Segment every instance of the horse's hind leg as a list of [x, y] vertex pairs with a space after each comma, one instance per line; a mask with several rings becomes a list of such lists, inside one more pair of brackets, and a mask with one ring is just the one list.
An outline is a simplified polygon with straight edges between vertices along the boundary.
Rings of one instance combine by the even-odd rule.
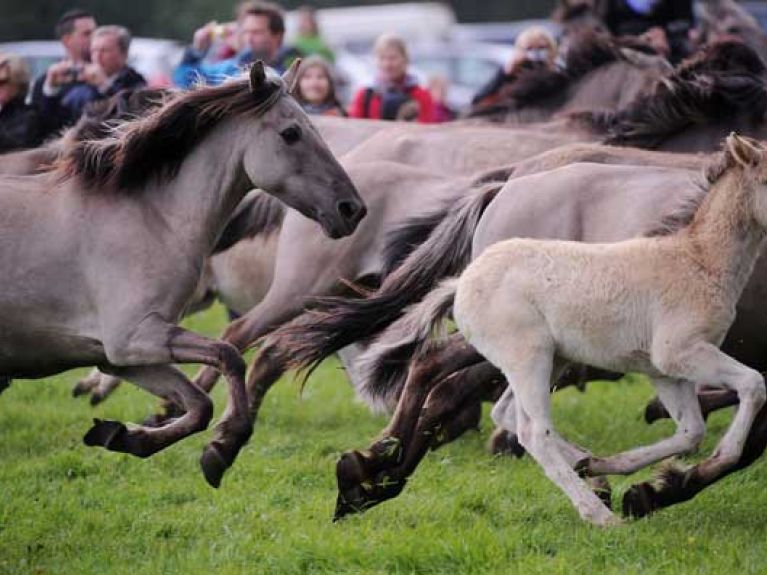
[[96, 387], [91, 392], [90, 402], [93, 407], [99, 404], [109, 397], [119, 386], [121, 382], [120, 378], [108, 374], [100, 373], [99, 381]]
[[705, 425], [695, 391], [695, 386], [689, 382], [665, 378], [655, 378], [653, 382], [663, 403], [671, 414], [677, 426], [674, 435], [650, 445], [640, 447], [605, 458], [589, 458], [579, 463], [578, 470], [587, 475], [631, 474], [651, 464], [674, 455], [689, 453], [697, 448], [705, 435]]
[[128, 453], [141, 457], [147, 457], [187, 436], [206, 428], [212, 416], [213, 406], [207, 395], [193, 385], [181, 371], [169, 365], [116, 368], [114, 372], [140, 387], [159, 397], [167, 397], [171, 396], [184, 405], [186, 412], [184, 416], [159, 428], [149, 428], [140, 426], [129, 429], [121, 422], [94, 419], [94, 425], [84, 437], [85, 444], [91, 446], [101, 446], [113, 451]]

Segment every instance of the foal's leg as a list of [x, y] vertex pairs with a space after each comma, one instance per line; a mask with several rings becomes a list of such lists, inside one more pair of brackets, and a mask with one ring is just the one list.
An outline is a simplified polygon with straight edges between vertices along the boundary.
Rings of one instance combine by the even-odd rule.
[[762, 456], [767, 446], [767, 405], [758, 413], [745, 444], [743, 452], [736, 465], [717, 473], [708, 472], [699, 464], [686, 469], [668, 467], [661, 472], [660, 481], [653, 485], [650, 481], [632, 486], [626, 493], [623, 500], [623, 514], [637, 517], [643, 517], [659, 509], [687, 501], [709, 486], [733, 472], [746, 468]]
[[187, 436], [206, 429], [213, 413], [213, 405], [208, 396], [191, 383], [182, 372], [170, 365], [159, 365], [125, 368], [116, 368], [114, 372], [142, 388], [159, 397], [171, 397], [185, 407], [185, 416], [167, 423], [162, 428], [151, 428], [140, 426], [129, 429], [121, 422], [94, 419], [94, 425], [84, 438], [85, 444], [91, 446], [102, 446], [110, 450], [128, 453], [141, 457], [147, 457]]
[[719, 382], [738, 393], [739, 407], [728, 429], [711, 456], [692, 468], [687, 473], [669, 472], [666, 489], [656, 490], [648, 483], [635, 485], [625, 494], [623, 504], [625, 513], [637, 516], [645, 515], [655, 509], [691, 498], [706, 486], [738, 468], [747, 466], [764, 451], [767, 428], [767, 410], [764, 406], [767, 394], [763, 377], [759, 373], [728, 356], [715, 346], [708, 343], [699, 343], [679, 360], [669, 365], [680, 376], [692, 381]]
[[[602, 501], [575, 472], [562, 451], [562, 444], [556, 432], [551, 415], [550, 388], [553, 364], [553, 351], [547, 342], [536, 341], [535, 335], [515, 334], [515, 341], [508, 341], [508, 337], [497, 337], [492, 341], [485, 341], [490, 355], [497, 360], [509, 383], [505, 396], [513, 394], [514, 402], [508, 402], [508, 408], [516, 407], [516, 424], [520, 441], [527, 451], [541, 466], [548, 477], [566, 493], [582, 518], [597, 525], [604, 526], [617, 523], [619, 519], [606, 507]], [[499, 417], [505, 427], [511, 420], [508, 413], [506, 417]]]
[[[105, 349], [110, 365], [130, 367], [145, 365], [201, 363], [215, 367], [224, 374], [229, 385], [229, 402], [217, 426], [214, 438], [206, 447], [201, 458], [201, 465], [207, 481], [215, 488], [219, 485], [224, 472], [233, 462], [240, 449], [252, 434], [252, 424], [248, 416], [246, 392], [244, 382], [245, 363], [235, 348], [225, 342], [215, 340], [199, 335], [167, 322], [155, 314], [151, 314], [132, 330], [111, 333], [111, 338], [105, 338]], [[178, 395], [170, 394], [165, 398], [174, 402], [178, 401]]]
[[[698, 399], [704, 419], [706, 419], [710, 413], [728, 407], [734, 406], [738, 404], [738, 398], [737, 393], [731, 390], [715, 389], [708, 388], [698, 392]], [[645, 422], [652, 423], [660, 419], [670, 418], [670, 416], [660, 399], [656, 397], [647, 404], [645, 411]]]
[[705, 434], [705, 425], [697, 398], [694, 385], [690, 382], [665, 378], [654, 378], [653, 382], [663, 403], [669, 411], [677, 426], [676, 431], [673, 436], [659, 441], [651, 445], [639, 447], [619, 454], [603, 458], [591, 458], [581, 461], [578, 465], [578, 470], [587, 475], [631, 474], [651, 464], [674, 455], [692, 452], [698, 447]]

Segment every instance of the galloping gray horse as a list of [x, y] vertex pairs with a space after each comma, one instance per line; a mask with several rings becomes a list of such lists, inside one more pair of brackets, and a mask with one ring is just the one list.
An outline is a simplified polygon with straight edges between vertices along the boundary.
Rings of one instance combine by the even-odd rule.
[[186, 415], [155, 429], [140, 426], [129, 429], [119, 422], [96, 420], [84, 443], [146, 457], [207, 426], [213, 414], [212, 401], [171, 364], [201, 363], [222, 369], [230, 386], [229, 404], [200, 462], [207, 481], [215, 487], [252, 431], [243, 379], [245, 366], [238, 352], [229, 344], [192, 333], [175, 325], [198, 281], [203, 263], [236, 205], [250, 188], [259, 187], [321, 224], [328, 236], [336, 238], [351, 234], [367, 211], [349, 179], [296, 102], [286, 94], [289, 81], [265, 73], [262, 63], [255, 64], [249, 78], [176, 95], [148, 117], [123, 124], [114, 137], [76, 144], [54, 172], [28, 177], [10, 177], [0, 180], [0, 267], [4, 281], [0, 302], [3, 327], [0, 331], [0, 375], [36, 379], [75, 367], [94, 365], [107, 372], [125, 378], [156, 395], [175, 398], [186, 407]]

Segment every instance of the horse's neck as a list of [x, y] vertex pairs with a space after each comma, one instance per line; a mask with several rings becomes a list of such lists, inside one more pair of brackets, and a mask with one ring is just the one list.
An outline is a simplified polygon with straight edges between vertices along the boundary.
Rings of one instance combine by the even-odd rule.
[[[198, 145], [183, 162], [177, 174], [172, 180], [157, 184], [157, 189], [147, 190], [146, 198], [161, 214], [163, 220], [188, 245], [198, 247], [208, 254], [234, 209], [247, 192], [252, 187], [242, 167], [242, 161], [245, 151], [238, 130], [227, 123], [222, 123]], [[225, 126], [231, 127], [226, 131]]]
[[753, 185], [746, 180], [747, 176], [739, 169], [731, 169], [714, 184], [696, 213], [686, 232], [689, 254], [712, 274], [716, 275], [719, 284], [739, 296], [746, 284], [761, 250], [765, 235], [765, 231], [758, 223], [753, 214]]

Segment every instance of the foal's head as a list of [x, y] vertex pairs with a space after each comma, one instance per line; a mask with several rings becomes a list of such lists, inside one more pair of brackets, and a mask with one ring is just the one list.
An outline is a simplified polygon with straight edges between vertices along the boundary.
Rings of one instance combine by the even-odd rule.
[[748, 186], [753, 192], [747, 195], [753, 203], [750, 207], [758, 223], [763, 227], [767, 228], [767, 149], [759, 141], [732, 133], [726, 140], [722, 163], [713, 168], [714, 173], [709, 173], [709, 179], [713, 180], [720, 176], [727, 170], [738, 170], [742, 176], [739, 180], [739, 185]]

